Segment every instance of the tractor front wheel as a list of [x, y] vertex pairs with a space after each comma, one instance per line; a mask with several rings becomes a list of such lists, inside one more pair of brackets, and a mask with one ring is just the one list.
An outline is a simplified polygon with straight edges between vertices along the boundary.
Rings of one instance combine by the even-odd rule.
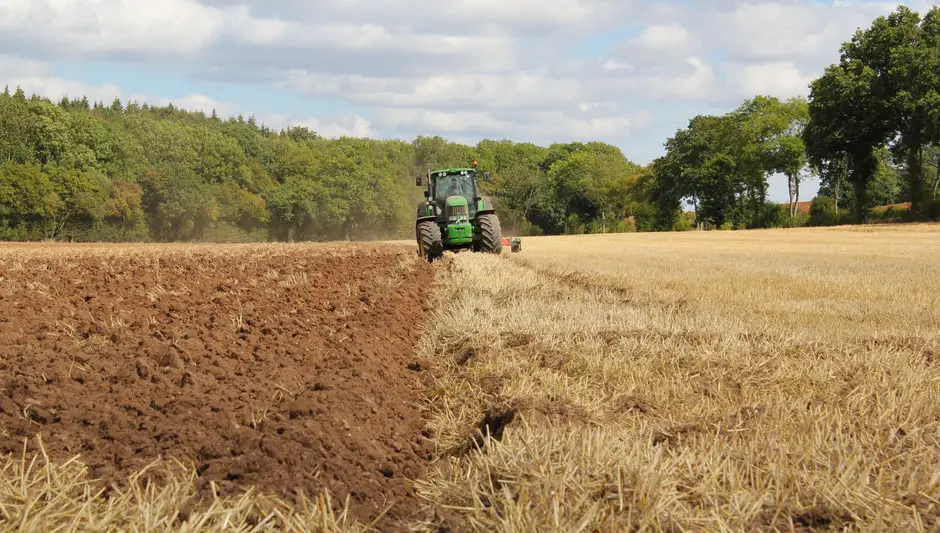
[[497, 216], [492, 213], [479, 215], [478, 220], [481, 235], [480, 244], [480, 251], [497, 254], [502, 253], [502, 239], [500, 222]]
[[443, 245], [440, 230], [435, 221], [424, 221], [418, 223], [416, 227], [416, 233], [419, 249], [419, 255], [426, 258], [430, 263], [443, 255]]

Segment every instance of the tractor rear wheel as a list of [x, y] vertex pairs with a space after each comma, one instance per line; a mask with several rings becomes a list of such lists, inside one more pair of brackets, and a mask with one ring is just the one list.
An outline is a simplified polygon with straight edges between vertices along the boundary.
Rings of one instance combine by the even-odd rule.
[[499, 220], [496, 214], [490, 213], [479, 215], [478, 220], [481, 235], [480, 246], [480, 251], [485, 252], [499, 254], [502, 252], [502, 243], [501, 228]]
[[416, 229], [416, 233], [419, 249], [419, 255], [426, 258], [430, 263], [443, 255], [443, 245], [440, 230], [435, 221], [422, 221], [417, 224]]

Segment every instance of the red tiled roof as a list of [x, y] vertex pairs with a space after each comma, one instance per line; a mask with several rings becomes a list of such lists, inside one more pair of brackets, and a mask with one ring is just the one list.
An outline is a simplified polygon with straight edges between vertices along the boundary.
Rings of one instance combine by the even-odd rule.
[[[810, 209], [812, 202], [810, 201], [803, 201], [801, 202], [797, 202], [796, 206], [798, 213], [806, 214], [810, 214]], [[789, 202], [779, 203], [778, 205], [785, 208], [789, 209]]]
[[874, 211], [885, 211], [890, 208], [907, 209], [911, 209], [911, 202], [904, 202], [903, 203], [891, 204], [889, 205], [877, 206], [871, 209]]

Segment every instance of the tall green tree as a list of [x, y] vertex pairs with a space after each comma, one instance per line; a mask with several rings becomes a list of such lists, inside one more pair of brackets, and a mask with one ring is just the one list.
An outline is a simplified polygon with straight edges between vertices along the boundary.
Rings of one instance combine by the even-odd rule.
[[811, 93], [809, 107], [809, 120], [803, 134], [809, 159], [815, 168], [838, 168], [839, 162], [844, 162], [850, 182], [854, 189], [856, 220], [863, 220], [867, 190], [878, 163], [873, 151], [886, 141], [887, 131], [884, 125], [886, 113], [884, 106], [873, 91], [875, 71], [857, 60], [844, 56], [841, 64], [828, 67], [823, 75], [811, 83]]
[[922, 166], [924, 147], [938, 142], [938, 119], [940, 115], [940, 31], [940, 8], [934, 6], [924, 18], [905, 6], [900, 6], [890, 16], [877, 18], [868, 29], [859, 29], [850, 41], [843, 45], [840, 63], [829, 67], [823, 76], [812, 83], [810, 119], [804, 136], [810, 158], [817, 167], [826, 165], [827, 160], [844, 158], [848, 160], [856, 199], [856, 217], [862, 219], [872, 181], [879, 168], [878, 147], [889, 145], [905, 159], [909, 193], [915, 213], [922, 214], [925, 194], [924, 170]]
[[[726, 224], [745, 225], [748, 190], [756, 176], [764, 177], [761, 167], [754, 164], [754, 150], [749, 150], [741, 158], [740, 127], [739, 117], [726, 115], [722, 116], [698, 116], [689, 121], [689, 127], [681, 130], [666, 142], [666, 154], [655, 166], [659, 183], [655, 195], [661, 209], [678, 211], [684, 198], [690, 198], [699, 221], [718, 227]], [[664, 214], [660, 219], [659, 227], [665, 229], [677, 218], [675, 214]]]
[[630, 178], [638, 172], [640, 167], [625, 157], [620, 148], [604, 143], [593, 142], [560, 151], [565, 157], [555, 159], [555, 154], [548, 155], [554, 160], [548, 169], [549, 189], [554, 207], [554, 226], [565, 233], [607, 232], [609, 228], [623, 227], [628, 199]]
[[786, 127], [775, 136], [771, 149], [772, 170], [783, 174], [787, 177], [791, 218], [797, 214], [797, 205], [800, 200], [800, 185], [804, 171], [810, 168], [803, 135], [809, 119], [808, 102], [802, 98], [793, 98], [783, 105], [781, 111], [786, 119]]
[[551, 201], [549, 186], [546, 173], [542, 170], [541, 166], [548, 153], [547, 149], [531, 143], [517, 143], [507, 140], [484, 140], [477, 143], [476, 150], [481, 168], [491, 169], [492, 182], [484, 185], [485, 192], [499, 199], [500, 220], [504, 230], [511, 233], [532, 232], [540, 232], [541, 228], [534, 222], [540, 218], [546, 218]]
[[897, 148], [906, 158], [912, 208], [917, 214], [922, 210], [925, 190], [922, 164], [923, 146], [939, 140], [934, 120], [940, 110], [940, 23], [940, 7], [933, 7], [923, 22], [918, 14], [905, 6], [900, 6], [890, 16], [877, 18], [869, 29], [858, 32], [847, 48], [847, 54], [872, 67], [876, 71], [875, 87], [888, 110], [887, 128], [898, 135]]

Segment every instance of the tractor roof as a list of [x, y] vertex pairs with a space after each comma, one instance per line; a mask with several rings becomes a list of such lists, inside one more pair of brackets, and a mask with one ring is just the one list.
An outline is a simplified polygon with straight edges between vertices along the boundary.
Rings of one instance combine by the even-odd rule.
[[444, 173], [449, 174], [464, 171], [476, 172], [476, 169], [467, 167], [468, 168], [455, 168], [443, 169], [435, 170], [431, 171], [431, 174], [435, 174]]

